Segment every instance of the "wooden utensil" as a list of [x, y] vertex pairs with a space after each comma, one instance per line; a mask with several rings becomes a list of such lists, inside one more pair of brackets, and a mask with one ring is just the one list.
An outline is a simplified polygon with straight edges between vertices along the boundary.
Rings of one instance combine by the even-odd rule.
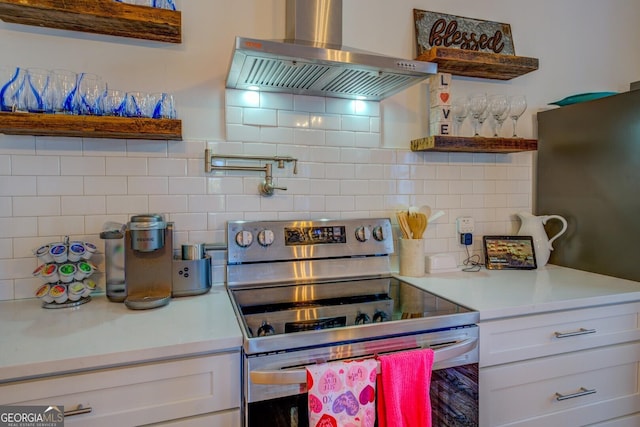
[[408, 239], [412, 238], [412, 234], [411, 229], [408, 222], [408, 213], [405, 211], [397, 211], [396, 215], [400, 228], [403, 238]]

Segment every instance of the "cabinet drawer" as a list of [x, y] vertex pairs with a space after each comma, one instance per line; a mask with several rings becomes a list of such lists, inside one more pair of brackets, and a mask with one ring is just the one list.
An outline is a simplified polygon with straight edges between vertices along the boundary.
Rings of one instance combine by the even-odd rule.
[[64, 405], [65, 411], [76, 409], [80, 404], [84, 408], [91, 408], [91, 412], [65, 417], [65, 426], [131, 426], [157, 422], [240, 407], [240, 352], [235, 352], [136, 365], [130, 367], [114, 368], [6, 384], [0, 387], [0, 404]]
[[639, 375], [640, 359], [640, 342], [605, 347], [499, 366], [481, 368], [479, 377], [480, 391], [480, 414], [481, 426], [573, 426], [583, 426], [635, 413], [640, 407]]
[[480, 322], [480, 367], [489, 366], [602, 346], [640, 340], [639, 319], [640, 303], [630, 303], [566, 311], [484, 322]]

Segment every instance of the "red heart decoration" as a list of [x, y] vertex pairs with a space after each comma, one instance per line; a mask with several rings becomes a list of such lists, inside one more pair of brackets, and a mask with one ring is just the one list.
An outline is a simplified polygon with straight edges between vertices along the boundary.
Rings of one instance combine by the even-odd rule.
[[327, 414], [324, 414], [320, 419], [316, 425], [316, 427], [339, 427], [335, 418]]
[[440, 92], [440, 97], [443, 102], [447, 102], [449, 98], [449, 93], [443, 92], [441, 94]]

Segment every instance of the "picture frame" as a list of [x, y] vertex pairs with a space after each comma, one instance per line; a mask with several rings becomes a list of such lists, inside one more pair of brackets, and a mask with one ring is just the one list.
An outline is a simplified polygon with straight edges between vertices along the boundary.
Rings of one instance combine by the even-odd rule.
[[485, 268], [493, 270], [504, 270], [508, 269], [525, 270], [532, 270], [537, 268], [534, 243], [532, 236], [494, 235], [483, 236], [483, 246], [485, 261]]

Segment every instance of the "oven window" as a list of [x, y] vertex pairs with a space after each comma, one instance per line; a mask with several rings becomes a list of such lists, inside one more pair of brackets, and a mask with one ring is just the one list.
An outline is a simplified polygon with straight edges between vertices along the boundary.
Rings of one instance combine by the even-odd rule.
[[274, 427], [308, 427], [308, 405], [307, 407], [308, 393], [296, 395], [259, 402], [249, 403], [248, 418], [248, 425], [251, 427], [265, 426]]
[[[432, 425], [440, 427], [469, 427], [478, 426], [478, 364], [470, 364], [432, 371], [430, 394], [432, 410]], [[307, 405], [308, 393], [296, 395], [248, 404], [248, 427], [264, 426], [275, 427], [309, 427]]]

